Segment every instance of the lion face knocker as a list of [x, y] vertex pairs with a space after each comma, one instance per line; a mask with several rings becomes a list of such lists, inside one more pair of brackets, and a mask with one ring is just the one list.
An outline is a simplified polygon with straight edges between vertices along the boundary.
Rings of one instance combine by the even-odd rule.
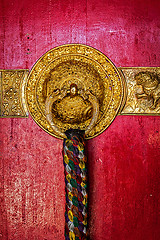
[[157, 74], [148, 72], [139, 72], [139, 73], [135, 75], [135, 78], [137, 85], [141, 85], [143, 91], [140, 93], [136, 93], [136, 97], [139, 99], [141, 98], [145, 99], [152, 100], [152, 104], [150, 108], [152, 110], [156, 108], [160, 99], [160, 80]]

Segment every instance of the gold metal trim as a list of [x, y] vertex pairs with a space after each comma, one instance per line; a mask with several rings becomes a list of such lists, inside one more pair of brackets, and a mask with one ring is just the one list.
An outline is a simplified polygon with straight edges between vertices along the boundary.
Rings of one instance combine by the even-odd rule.
[[[97, 123], [91, 131], [87, 134], [86, 138], [89, 139], [98, 135], [106, 129], [112, 122], [118, 113], [123, 101], [125, 90], [124, 79], [122, 79], [122, 75], [110, 60], [101, 52], [89, 46], [78, 44], [70, 44], [57, 47], [44, 54], [34, 65], [29, 75], [26, 90], [26, 97], [30, 114], [37, 124], [48, 133], [56, 137], [61, 138], [60, 136], [56, 134], [47, 120], [45, 113], [45, 101], [48, 96], [58, 89], [62, 90], [69, 89], [71, 84], [77, 84], [79, 89], [84, 89], [84, 91], [89, 91], [99, 100], [99, 114]], [[84, 130], [89, 126], [92, 110], [93, 110], [88, 101], [84, 101], [77, 95], [73, 100], [68, 95], [67, 97], [53, 105], [52, 112], [52, 116], [58, 128], [63, 132], [69, 128], [79, 128]], [[88, 109], [88, 113], [84, 113], [86, 108]]]
[[29, 70], [25, 69], [19, 69], [15, 70], [0, 70], [0, 81], [1, 79], [0, 88], [0, 102], [1, 100], [0, 109], [0, 118], [24, 118], [28, 117], [28, 113], [25, 99], [24, 92], [25, 85], [27, 81], [27, 75], [28, 77]]
[[118, 70], [122, 71], [126, 80], [128, 93], [127, 95], [127, 99], [124, 107], [121, 113], [121, 115], [155, 115], [160, 115], [160, 67], [122, 67]]

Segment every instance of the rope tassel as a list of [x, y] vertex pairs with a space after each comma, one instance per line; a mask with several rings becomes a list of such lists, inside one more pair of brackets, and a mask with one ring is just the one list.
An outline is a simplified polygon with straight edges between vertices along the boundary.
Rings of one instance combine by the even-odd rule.
[[85, 135], [84, 131], [74, 129], [70, 129], [65, 132], [67, 138], [64, 139], [63, 146], [63, 160], [64, 164], [65, 182], [66, 199], [65, 216], [65, 240], [83, 240], [87, 239], [87, 204], [88, 200], [87, 189], [87, 176], [86, 163], [87, 159], [85, 155], [85, 146], [84, 139]]

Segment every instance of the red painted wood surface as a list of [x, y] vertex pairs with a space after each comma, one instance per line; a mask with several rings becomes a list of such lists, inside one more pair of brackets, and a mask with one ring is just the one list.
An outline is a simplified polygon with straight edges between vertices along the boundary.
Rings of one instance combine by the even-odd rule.
[[[53, 0], [1, 0], [0, 19], [0, 69], [31, 68], [37, 59], [48, 50], [59, 45], [69, 43], [82, 43], [95, 47], [107, 55], [118, 66], [160, 66], [160, 4], [159, 0], [129, 0]], [[89, 239], [94, 240], [160, 240], [160, 192], [160, 117], [146, 116], [118, 116], [109, 128], [102, 134], [94, 139], [87, 141], [89, 177]], [[0, 189], [0, 240], [64, 240], [64, 214], [65, 200], [63, 168], [61, 151], [62, 147], [62, 141], [50, 136], [37, 126], [30, 116], [29, 119], [0, 119], [1, 160], [0, 171], [1, 184]]]

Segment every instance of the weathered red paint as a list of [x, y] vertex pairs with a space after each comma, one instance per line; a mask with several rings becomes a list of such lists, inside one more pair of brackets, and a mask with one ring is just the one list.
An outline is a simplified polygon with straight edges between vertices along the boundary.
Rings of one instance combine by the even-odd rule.
[[[59, 45], [69, 43], [82, 43], [95, 47], [107, 55], [118, 66], [159, 66], [160, 60], [160, 49], [159, 45], [160, 35], [160, 18], [159, 14], [160, 6], [159, 0], [148, 0], [144, 1], [134, 0], [87, 0], [53, 0], [5, 0], [1, 0], [1, 8], [0, 49], [1, 53], [0, 62], [0, 69], [31, 68], [37, 59], [48, 50]], [[87, 141], [89, 177], [89, 234], [91, 240], [160, 240], [160, 234], [159, 203], [160, 175], [160, 118], [151, 116], [118, 116], [109, 128], [102, 134], [94, 139]], [[29, 119], [1, 119], [1, 160], [0, 225], [0, 239], [19, 240], [52, 240], [64, 240], [64, 209], [65, 205], [63, 167], [61, 150], [62, 146], [62, 141], [50, 136], [38, 127], [30, 116]]]

